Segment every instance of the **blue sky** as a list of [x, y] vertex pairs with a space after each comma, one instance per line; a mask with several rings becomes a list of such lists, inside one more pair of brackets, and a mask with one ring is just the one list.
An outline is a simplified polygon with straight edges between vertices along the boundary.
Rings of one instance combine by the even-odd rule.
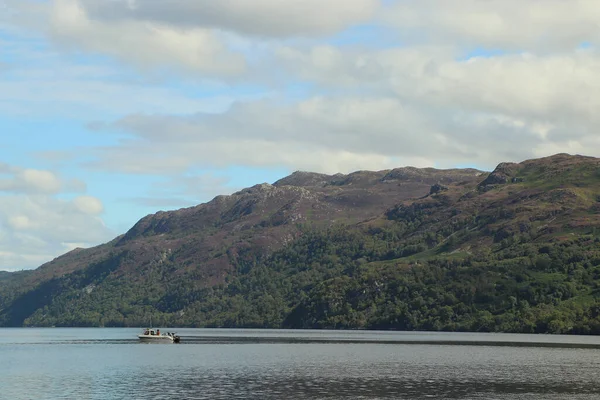
[[596, 23], [600, 8], [597, 2], [582, 0], [571, 6], [560, 0], [421, 0], [303, 0], [224, 0], [214, 4], [207, 0], [182, 0], [176, 3], [147, 0], [0, 0], [0, 266], [0, 270], [32, 269], [73, 248], [94, 246], [114, 238], [149, 213], [192, 206], [258, 183], [274, 181], [298, 169], [329, 173], [407, 166], [448, 168], [470, 166], [489, 170], [502, 161], [516, 161], [563, 152], [599, 155], [597, 106], [600, 102]]

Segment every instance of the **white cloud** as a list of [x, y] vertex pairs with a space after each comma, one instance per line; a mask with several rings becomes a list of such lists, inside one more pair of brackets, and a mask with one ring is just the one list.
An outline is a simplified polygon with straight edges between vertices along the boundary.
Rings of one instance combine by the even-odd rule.
[[382, 19], [395, 26], [404, 34], [403, 39], [412, 42], [430, 41], [441, 43], [454, 43], [460, 46], [510, 50], [547, 51], [573, 49], [585, 42], [597, 42], [600, 37], [598, 22], [600, 18], [600, 3], [595, 0], [443, 0], [397, 0], [382, 13]]
[[0, 270], [7, 271], [19, 271], [25, 269], [30, 269], [39, 266], [52, 259], [52, 254], [41, 252], [37, 254], [24, 254], [23, 252], [10, 250], [6, 251], [0, 250]]
[[104, 210], [102, 202], [97, 198], [90, 196], [80, 196], [73, 199], [73, 203], [77, 209], [81, 212], [85, 214], [92, 215], [97, 215], [101, 214]]
[[34, 225], [32, 221], [26, 216], [22, 215], [16, 215], [8, 218], [8, 226], [17, 231], [21, 230], [25, 230], [33, 227]]
[[5, 165], [0, 170], [0, 192], [6, 192], [32, 194], [45, 194], [49, 195], [56, 194], [62, 191], [85, 191], [85, 184], [78, 180], [62, 180], [58, 175], [53, 172], [44, 170], [30, 169]]
[[230, 52], [225, 44], [214, 30], [199, 28], [184, 28], [145, 21], [138, 21], [129, 19], [110, 22], [92, 19], [78, 0], [53, 0], [50, 16], [50, 35], [59, 44], [69, 49], [80, 50], [109, 55], [133, 64], [142, 69], [163, 68], [161, 67], [180, 69], [190, 73], [214, 75], [236, 75], [242, 73], [246, 67], [243, 56]]
[[[408, 162], [417, 166], [432, 166], [435, 161], [426, 153], [419, 153], [420, 148], [431, 146], [431, 154], [439, 154], [441, 143], [431, 143], [428, 138], [437, 128], [421, 117], [420, 111], [391, 98], [333, 98], [315, 97], [296, 104], [281, 104], [276, 100], [267, 100], [238, 104], [227, 113], [216, 115], [201, 114], [184, 117], [133, 115], [115, 123], [118, 129], [131, 132], [135, 136], [116, 147], [106, 147], [100, 150], [94, 167], [122, 172], [160, 174], [181, 172], [193, 166], [203, 167], [216, 165], [222, 167], [235, 163], [256, 166], [282, 166], [292, 169], [302, 169], [332, 172], [347, 172], [357, 169], [377, 169], [393, 167]], [[444, 150], [456, 150], [454, 144], [444, 145]], [[422, 129], [417, 135], [415, 127]]]
[[[67, 63], [54, 54], [21, 54], [20, 57], [27, 59], [29, 67], [10, 66], [6, 68], [11, 74], [11, 79], [0, 80], [0, 112], [24, 117], [39, 116], [60, 117], [88, 121], [96, 119], [98, 115], [120, 115], [137, 112], [158, 112], [189, 113], [198, 111], [215, 112], [226, 110], [235, 99], [231, 94], [219, 94], [206, 98], [193, 98], [176, 88], [165, 87], [161, 81], [136, 79], [128, 79], [127, 74], [115, 67], [107, 67], [79, 66]], [[196, 84], [195, 86], [217, 91], [224, 86], [213, 84]]]
[[[600, 66], [600, 54], [591, 49], [547, 55], [513, 54], [457, 60], [444, 47], [431, 52], [414, 49], [370, 51], [347, 51], [326, 47], [305, 51], [283, 47], [279, 53], [291, 73], [338, 95], [318, 96], [296, 102], [276, 98], [239, 103], [223, 114], [179, 116], [134, 114], [119, 121], [113, 126], [134, 136], [117, 148], [104, 148], [95, 166], [137, 173], [158, 173], [180, 171], [197, 164], [222, 166], [232, 163], [334, 172], [352, 169], [385, 168], [416, 159], [415, 164], [446, 166], [474, 164], [489, 168], [501, 161], [516, 161], [537, 156], [552, 149], [577, 149], [591, 155], [600, 155], [593, 146], [583, 147], [580, 143], [591, 143], [600, 127], [600, 119], [595, 111], [600, 105], [600, 75], [595, 73]], [[150, 158], [139, 158], [139, 148]]]
[[[527, 54], [500, 54], [488, 57], [475, 57], [462, 61], [446, 48], [433, 48], [428, 51], [419, 47], [402, 49], [349, 51], [332, 48], [327, 49], [331, 62], [323, 63], [314, 58], [315, 51], [324, 52], [322, 47], [302, 51], [283, 46], [277, 53], [291, 72], [330, 91], [334, 90], [353, 93], [356, 89], [376, 96], [394, 96], [400, 104], [407, 105], [421, 117], [417, 124], [397, 120], [392, 110], [386, 118], [391, 127], [396, 129], [395, 138], [409, 138], [401, 133], [409, 128], [421, 137], [422, 141], [409, 139], [415, 146], [416, 155], [427, 155], [436, 160], [447, 159], [446, 165], [463, 163], [466, 155], [473, 162], [488, 159], [488, 163], [532, 157], [554, 149], [567, 148], [584, 150], [587, 154], [599, 156], [597, 147], [576, 147], [575, 143], [590, 142], [600, 129], [600, 118], [596, 111], [600, 103], [600, 77], [596, 72], [600, 66], [600, 53], [592, 48], [542, 55]], [[436, 137], [454, 144], [456, 150], [437, 152]], [[365, 149], [372, 149], [374, 145], [368, 143], [370, 134], [381, 131], [374, 122], [372, 130], [364, 130]], [[360, 108], [360, 114], [366, 115], [367, 109]]]
[[18, 172], [18, 178], [22, 183], [24, 188], [45, 193], [55, 193], [60, 190], [61, 184], [56, 175], [51, 172], [32, 169], [26, 169]]
[[61, 199], [62, 195], [69, 191], [69, 182], [59, 178], [57, 174], [50, 171], [27, 169], [1, 164], [0, 170], [5, 176], [0, 183], [4, 192], [0, 194], [0, 270], [10, 270], [36, 267], [65, 252], [64, 243], [80, 242], [90, 246], [112, 239], [116, 235], [109, 230], [98, 216], [103, 210], [102, 202], [96, 198], [88, 196], [79, 196], [72, 200]]
[[0, 196], [0, 270], [9, 270], [36, 267], [67, 251], [63, 243], [83, 243], [86, 247], [110, 240], [115, 236], [97, 217], [81, 211], [79, 206], [73, 202], [56, 198], [52, 196], [34, 196], [13, 195], [9, 196]]
[[[457, 60], [454, 53], [443, 48], [413, 48], [376, 51], [348, 52], [333, 48], [320, 46], [306, 51], [283, 47], [278, 50], [278, 55], [290, 72], [323, 87], [354, 88], [358, 87], [380, 93], [392, 89], [397, 96], [413, 103], [418, 102], [428, 105], [433, 112], [436, 107], [456, 108], [478, 112], [504, 113], [517, 117], [549, 117], [570, 114], [573, 118], [595, 120], [600, 99], [598, 93], [600, 78], [596, 73], [600, 65], [600, 54], [594, 50], [579, 50], [542, 56], [527, 54], [506, 54], [489, 57], [474, 57], [466, 61]], [[325, 64], [315, 59], [315, 53], [328, 53], [330, 61]]]
[[245, 34], [276, 37], [295, 36], [311, 36], [335, 33], [349, 26], [370, 20], [381, 5], [379, 0], [302, 0], [254, 0], [250, 1], [228, 0], [173, 0], [169, 1], [157, 0], [118, 0], [114, 1], [98, 0], [81, 0], [81, 6], [87, 11], [91, 18], [112, 22], [126, 20], [151, 21], [176, 26], [192, 28], [212, 28], [233, 31]]
[[[130, 115], [112, 126], [132, 135], [115, 145], [96, 149], [93, 167], [128, 173], [168, 174], [185, 172], [196, 166], [254, 165], [325, 171], [389, 167], [410, 159], [416, 164], [454, 165], [458, 163], [485, 163], [486, 168], [495, 162], [531, 157], [547, 149], [588, 142], [600, 125], [595, 111], [600, 103], [598, 70], [600, 55], [593, 49], [576, 49], [583, 42], [595, 42], [597, 34], [590, 27], [600, 6], [591, 1], [578, 1], [574, 8], [559, 0], [501, 1], [494, 0], [436, 1], [397, 1], [385, 7], [372, 0], [344, 1], [344, 10], [338, 0], [326, 3], [259, 0], [250, 5], [239, 3], [178, 0], [174, 2], [144, 1], [55, 0], [52, 4], [51, 34], [60, 43], [106, 54], [140, 65], [164, 66], [165, 57], [175, 64], [209, 74], [214, 72], [185, 57], [191, 54], [205, 60], [214, 58], [185, 47], [205, 47], [186, 35], [215, 38], [219, 53], [232, 55], [220, 30], [236, 31], [242, 47], [259, 49], [252, 64], [263, 71], [258, 75], [247, 74], [244, 79], [273, 84], [267, 99], [239, 102], [221, 114], [203, 114], [202, 103], [160, 101], [160, 94], [139, 97], [158, 100], [141, 102], [135, 111], [123, 105], [134, 97], [112, 89], [102, 96], [104, 83], [72, 82], [73, 94], [78, 86], [89, 88], [84, 95], [70, 99], [71, 103], [96, 101]], [[378, 50], [373, 42], [339, 46], [321, 41], [317, 35], [335, 33], [360, 22], [378, 23], [372, 16], [379, 10], [384, 12], [378, 16], [398, 27], [404, 45]], [[459, 60], [465, 50], [498, 48], [520, 51]], [[304, 99], [290, 101], [281, 90], [281, 83], [308, 87]], [[305, 41], [278, 40], [295, 34], [313, 38]], [[225, 101], [219, 111], [224, 111], [229, 103]], [[211, 55], [215, 48], [206, 46]]]

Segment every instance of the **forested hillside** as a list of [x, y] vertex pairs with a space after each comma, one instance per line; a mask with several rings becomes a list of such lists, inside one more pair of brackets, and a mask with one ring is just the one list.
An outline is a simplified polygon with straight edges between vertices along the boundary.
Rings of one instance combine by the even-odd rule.
[[105, 245], [67, 255], [32, 272], [10, 277], [0, 276], [0, 320], [3, 326], [138, 326], [150, 323], [165, 326], [260, 327], [491, 331], [571, 333], [600, 333], [600, 159], [563, 154], [516, 164], [501, 164], [490, 175], [473, 170], [402, 169], [329, 176], [299, 172], [273, 185], [263, 185], [193, 208], [171, 213], [159, 213], [142, 220], [126, 234]]

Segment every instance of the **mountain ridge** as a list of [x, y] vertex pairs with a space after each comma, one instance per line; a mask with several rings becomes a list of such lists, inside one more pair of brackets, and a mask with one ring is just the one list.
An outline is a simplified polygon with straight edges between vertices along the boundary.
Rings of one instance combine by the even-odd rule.
[[[406, 198], [424, 195], [430, 189], [428, 185], [438, 181], [450, 181], [473, 177], [486, 172], [466, 168], [464, 175], [461, 169], [438, 170], [433, 168], [402, 167], [390, 170], [372, 171], [358, 171], [348, 174], [335, 174], [331, 175], [302, 171], [297, 171], [271, 184], [264, 183], [245, 188], [230, 195], [219, 195], [205, 203], [172, 211], [159, 211], [141, 218], [132, 228], [108, 242], [85, 250], [85, 255], [76, 249], [42, 265], [37, 269], [46, 270], [55, 277], [72, 272], [82, 263], [91, 263], [93, 259], [107, 255], [108, 248], [118, 248], [141, 236], [149, 237], [174, 233], [187, 229], [197, 230], [215, 228], [228, 228], [241, 231], [248, 225], [226, 226], [232, 223], [240, 222], [244, 217], [265, 210], [253, 210], [258, 204], [285, 192], [291, 196], [283, 201], [275, 214], [263, 224], [282, 225], [287, 219], [300, 222], [307, 220], [301, 213], [294, 213], [290, 203], [306, 200], [315, 201], [325, 200], [340, 205], [352, 201], [352, 193], [345, 193], [341, 196], [335, 196], [339, 187], [348, 186], [357, 187], [356, 191], [366, 191], [365, 185], [389, 183], [392, 178], [396, 182], [405, 183], [401, 190]], [[324, 213], [318, 214], [318, 203], [312, 212], [316, 217], [328, 217]], [[389, 200], [378, 211], [382, 211], [394, 202]], [[415, 176], [424, 177], [418, 183], [410, 180]], [[41, 281], [51, 276], [42, 274]], [[222, 235], [217, 235], [216, 240], [223, 239]], [[435, 173], [440, 174], [440, 179], [436, 179]], [[378, 197], [373, 202], [382, 198]], [[322, 180], [317, 182], [315, 178]], [[410, 173], [401, 174], [406, 171]]]

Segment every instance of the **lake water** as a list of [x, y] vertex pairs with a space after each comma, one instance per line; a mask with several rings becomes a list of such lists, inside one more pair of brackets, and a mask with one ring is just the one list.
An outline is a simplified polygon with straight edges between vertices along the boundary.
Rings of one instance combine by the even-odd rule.
[[600, 337], [452, 333], [301, 331], [178, 329], [182, 344], [146, 344], [137, 342], [138, 329], [77, 329], [50, 328], [46, 329], [0, 329], [0, 398], [7, 399], [376, 399], [600, 399]]

